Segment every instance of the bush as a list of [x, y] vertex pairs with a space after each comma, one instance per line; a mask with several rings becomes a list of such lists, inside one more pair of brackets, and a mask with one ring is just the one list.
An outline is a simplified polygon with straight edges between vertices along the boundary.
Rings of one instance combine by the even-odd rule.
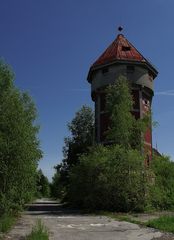
[[15, 221], [15, 217], [11, 215], [4, 215], [0, 217], [0, 233], [4, 233], [8, 231], [14, 223]]
[[42, 224], [41, 220], [38, 220], [37, 225], [34, 227], [33, 228], [31, 234], [26, 237], [26, 240], [49, 240], [49, 237], [47, 228]]
[[161, 210], [174, 209], [174, 164], [170, 159], [169, 157], [165, 156], [154, 156], [152, 163], [152, 170], [154, 174], [154, 178], [155, 180], [153, 184], [151, 184], [149, 194], [150, 201], [151, 205], [153, 208]]
[[130, 210], [139, 211], [144, 209], [145, 203], [145, 190], [146, 192], [145, 179], [146, 175], [144, 167], [144, 160], [138, 151], [134, 150], [126, 150], [119, 145], [108, 147], [98, 146], [92, 149], [88, 155], [84, 155], [80, 157], [80, 163], [72, 169], [70, 176], [70, 183], [68, 191], [67, 198], [72, 205], [94, 210], [98, 209], [103, 210], [130, 211]]

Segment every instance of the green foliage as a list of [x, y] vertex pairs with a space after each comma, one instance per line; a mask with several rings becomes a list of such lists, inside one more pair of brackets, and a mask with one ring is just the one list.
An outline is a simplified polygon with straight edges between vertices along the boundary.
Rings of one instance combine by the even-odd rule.
[[[106, 99], [107, 105], [106, 109], [110, 117], [111, 122], [110, 127], [106, 133], [108, 140], [115, 144], [115, 145], [109, 147], [99, 146], [94, 146], [88, 153], [88, 149], [93, 140], [85, 133], [86, 138], [84, 136], [81, 126], [86, 126], [86, 119], [92, 119], [91, 114], [89, 118], [83, 116], [84, 109], [78, 113], [69, 126], [72, 134], [71, 138], [67, 139], [64, 154], [65, 152], [65, 159], [63, 163], [57, 167], [57, 175], [54, 179], [55, 182], [60, 182], [66, 175], [65, 182], [67, 183], [66, 188], [66, 200], [76, 206], [95, 210], [96, 209], [126, 211], [133, 210], [138, 211], [144, 209], [146, 197], [146, 171], [144, 167], [144, 161], [143, 157], [140, 153], [141, 145], [141, 131], [145, 125], [145, 119], [142, 121], [136, 121], [131, 112], [133, 105], [132, 98], [127, 80], [123, 77], [119, 77], [114, 84], [108, 87], [106, 91], [107, 93]], [[93, 129], [93, 122], [92, 120], [89, 129]], [[88, 144], [84, 144], [88, 141], [82, 139], [89, 138]], [[83, 128], [87, 133], [90, 132]], [[58, 188], [62, 190], [64, 188]]]
[[61, 199], [63, 199], [65, 196], [66, 190], [66, 186], [61, 177], [63, 177], [63, 173], [61, 173], [57, 171], [56, 172], [53, 177], [52, 180], [52, 182], [50, 186], [51, 190], [51, 196]]
[[0, 63], [0, 133], [0, 207], [0, 214], [7, 212], [18, 211], [24, 203], [30, 200], [35, 192], [36, 182], [36, 172], [38, 161], [41, 156], [41, 152], [39, 148], [39, 142], [37, 138], [38, 128], [35, 124], [36, 114], [36, 109], [31, 99], [27, 93], [22, 93], [14, 86], [13, 79], [13, 74], [7, 65], [1, 62]]
[[49, 236], [47, 228], [45, 227], [41, 221], [42, 220], [38, 220], [38, 221], [35, 227], [33, 227], [31, 234], [26, 237], [25, 239], [28, 240], [49, 240]]
[[92, 149], [88, 155], [81, 156], [79, 164], [72, 169], [70, 177], [70, 182], [68, 194], [68, 198], [69, 202], [76, 206], [80, 206], [84, 208], [105, 210], [128, 211], [132, 210], [136, 211], [143, 210], [145, 203], [145, 179], [146, 175], [144, 167], [144, 160], [138, 151], [134, 150], [128, 150], [118, 145], [110, 147], [97, 146]]
[[144, 157], [140, 154], [141, 140], [141, 131], [144, 131], [143, 127], [147, 126], [147, 121], [149, 124], [149, 118], [137, 121], [135, 119], [131, 112], [133, 105], [132, 98], [127, 80], [123, 77], [120, 77], [115, 83], [107, 88], [107, 111], [110, 116], [110, 127], [106, 133], [108, 140], [115, 144], [115, 145], [109, 147], [99, 146], [94, 146], [89, 153], [83, 155], [79, 158], [80, 162], [72, 168], [69, 181], [69, 186], [67, 196], [68, 201], [74, 205], [95, 210], [96, 209], [123, 211], [139, 211], [145, 209], [147, 185], [146, 186], [147, 175], [144, 163]]
[[133, 101], [132, 97], [129, 83], [124, 76], [120, 76], [115, 82], [114, 84], [108, 86], [106, 93], [107, 93], [106, 98], [106, 108], [108, 113], [110, 117], [110, 125], [108, 130], [106, 134], [107, 139], [126, 148], [141, 150], [143, 142], [142, 133], [145, 132], [150, 123], [150, 113], [145, 115], [142, 119], [136, 120], [134, 116], [133, 116], [131, 112], [133, 108]]
[[50, 195], [50, 184], [47, 177], [44, 175], [41, 169], [39, 169], [37, 175], [37, 196], [42, 197], [49, 197]]
[[154, 176], [153, 175], [154, 181], [150, 186], [149, 193], [150, 203], [153, 208], [158, 209], [164, 210], [169, 209], [174, 209], [174, 165], [173, 161], [171, 161], [169, 157], [165, 156], [154, 156], [153, 159], [152, 163], [151, 168], [153, 172]]
[[90, 107], [83, 105], [80, 110], [76, 112], [75, 116], [71, 122], [72, 123], [68, 123], [68, 128], [71, 133], [71, 140], [79, 144], [80, 145], [90, 145], [93, 140], [93, 134], [94, 118], [92, 109]]
[[89, 149], [93, 141], [93, 114], [91, 110], [85, 107], [76, 113], [75, 117], [68, 126], [71, 133], [70, 137], [65, 139], [64, 156], [63, 162], [56, 167], [56, 173], [53, 179], [52, 188], [52, 192], [54, 196], [60, 196], [62, 193], [66, 200], [74, 206], [96, 210], [132, 211], [140, 211], [148, 209], [174, 209], [174, 163], [168, 157], [160, 156], [153, 156], [151, 167], [145, 167], [145, 160], [142, 153], [143, 143], [143, 134], [151, 124], [151, 114], [150, 112], [141, 119], [136, 120], [131, 113], [133, 106], [133, 102], [129, 87], [129, 83], [122, 75], [114, 84], [109, 86], [106, 91], [106, 109], [110, 117], [110, 125], [106, 135], [108, 142], [114, 144], [111, 146], [104, 146], [96, 145]]
[[0, 217], [0, 233], [4, 233], [8, 231], [15, 222], [15, 217], [11, 215], [4, 215]]
[[117, 144], [124, 146], [126, 148], [130, 146], [131, 138], [131, 134], [133, 126], [133, 118], [131, 113], [133, 102], [128, 83], [126, 78], [122, 76], [121, 76], [116, 80], [115, 84], [111, 85], [107, 88], [107, 110], [110, 116], [111, 123], [110, 125], [110, 129], [108, 130], [107, 135], [108, 139], [112, 140]]
[[94, 118], [94, 114], [91, 108], [86, 106], [82, 106], [80, 110], [76, 112], [75, 116], [69, 124], [68, 122], [68, 128], [71, 134], [70, 137], [65, 138], [65, 145], [63, 149], [64, 158], [62, 162], [55, 167], [56, 171], [55, 175], [54, 175], [51, 187], [52, 191], [52, 195], [55, 197], [60, 197], [65, 195], [66, 193], [66, 189], [69, 183], [69, 175], [70, 171], [73, 166], [78, 164], [80, 155], [87, 152], [90, 145], [91, 147], [93, 143]]
[[68, 128], [71, 134], [71, 136], [67, 138], [65, 138], [65, 146], [63, 150], [64, 156], [64, 163], [69, 167], [73, 166], [74, 165], [78, 162], [78, 156], [83, 153], [87, 152], [87, 148], [92, 145], [93, 141], [93, 136], [94, 120], [94, 116], [93, 112], [91, 108], [86, 106], [82, 106], [80, 110], [76, 112], [75, 116], [69, 124], [68, 122]]
[[133, 223], [141, 225], [139, 224], [143, 224], [141, 222], [132, 218], [128, 216], [120, 216], [113, 218], [116, 219], [120, 221], [124, 221]]
[[174, 233], [174, 216], [162, 216], [159, 218], [148, 221], [146, 225], [149, 227], [157, 228], [158, 229], [163, 231], [170, 232]]

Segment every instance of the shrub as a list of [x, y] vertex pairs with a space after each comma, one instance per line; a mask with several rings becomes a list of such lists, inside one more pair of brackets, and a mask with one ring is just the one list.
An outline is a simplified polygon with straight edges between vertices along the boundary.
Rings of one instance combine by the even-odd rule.
[[152, 170], [154, 174], [154, 180], [155, 178], [154, 184], [151, 184], [149, 194], [151, 205], [153, 208], [162, 210], [173, 209], [174, 207], [174, 164], [170, 159], [169, 157], [165, 156], [156, 156], [153, 158], [152, 165]]
[[70, 183], [67, 198], [73, 205], [94, 210], [96, 209], [105, 210], [128, 211], [133, 210], [138, 211], [144, 209], [145, 203], [145, 190], [146, 192], [144, 161], [139, 152], [135, 150], [126, 150], [120, 146], [117, 145], [108, 147], [98, 146], [92, 149], [88, 155], [81, 156], [79, 165], [74, 167], [70, 175]]
[[41, 220], [38, 220], [38, 221], [35, 227], [33, 227], [31, 234], [29, 234], [26, 238], [26, 240], [49, 240], [49, 237], [47, 228], [42, 224]]
[[15, 221], [15, 217], [11, 215], [4, 215], [0, 217], [0, 233], [4, 233], [8, 231], [14, 223]]

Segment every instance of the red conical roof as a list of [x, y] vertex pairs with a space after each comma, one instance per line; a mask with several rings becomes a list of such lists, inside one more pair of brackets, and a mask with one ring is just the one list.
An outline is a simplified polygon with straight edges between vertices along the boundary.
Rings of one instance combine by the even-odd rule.
[[90, 68], [88, 75], [88, 81], [91, 82], [91, 81], [90, 77], [92, 72], [99, 68], [101, 68], [106, 65], [111, 64], [119, 63], [124, 64], [124, 63], [129, 64], [139, 64], [143, 65], [149, 69], [153, 73], [154, 77], [156, 77], [158, 73], [158, 72], [154, 66], [145, 58], [142, 55], [124, 36], [123, 34], [119, 34], [115, 40], [113, 42], [104, 52], [94, 63]]
[[110, 63], [113, 61], [118, 60], [139, 61], [137, 62], [147, 62], [147, 61], [138, 51], [122, 34], [119, 34], [115, 40], [113, 42], [104, 52], [97, 60], [92, 66], [93, 67], [94, 67], [105, 64]]

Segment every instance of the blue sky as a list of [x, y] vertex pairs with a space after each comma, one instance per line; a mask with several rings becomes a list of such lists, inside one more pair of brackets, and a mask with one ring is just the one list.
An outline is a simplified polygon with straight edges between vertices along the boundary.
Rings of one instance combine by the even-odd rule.
[[86, 80], [88, 71], [90, 66], [95, 60], [115, 38], [117, 34], [117, 28], [120, 24], [124, 26], [124, 34], [133, 45], [158, 68], [159, 74], [155, 81], [155, 95], [153, 101], [153, 111], [154, 119], [158, 121], [159, 125], [154, 131], [153, 143], [158, 145], [158, 150], [163, 153], [168, 154], [174, 159], [174, 72], [174, 13], [173, 15], [174, 4], [174, 0], [131, 0], [87, 0], [12, 0], [0, 0], [0, 28], [1, 32], [0, 41], [0, 57], [12, 66], [16, 76], [15, 84], [22, 90], [28, 91], [35, 101], [38, 111], [38, 121], [41, 127], [39, 137], [44, 155], [40, 165], [46, 175], [51, 179], [53, 172], [53, 166], [62, 160], [62, 150], [64, 139], [68, 134], [66, 125], [73, 117], [75, 112], [84, 104], [94, 107], [90, 97], [90, 86]]

